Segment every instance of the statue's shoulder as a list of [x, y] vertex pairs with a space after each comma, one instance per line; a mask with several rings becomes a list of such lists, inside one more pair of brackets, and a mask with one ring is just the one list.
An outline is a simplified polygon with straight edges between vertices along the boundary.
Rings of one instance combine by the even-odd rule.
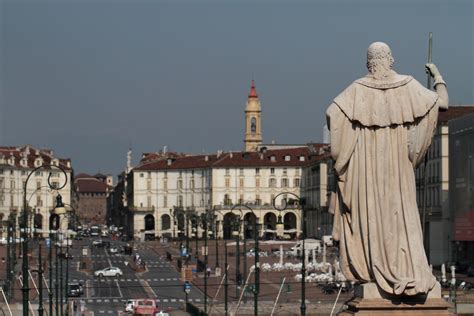
[[349, 120], [358, 122], [364, 126], [374, 126], [383, 127], [398, 124], [410, 123], [427, 114], [435, 104], [438, 97], [436, 93], [427, 89], [411, 76], [397, 74], [391, 78], [393, 80], [378, 80], [368, 77], [357, 79], [335, 98], [333, 102], [346, 116]]
[[369, 88], [384, 90], [389, 89], [394, 89], [406, 85], [415, 79], [411, 76], [407, 75], [403, 75], [394, 73], [394, 75], [387, 79], [375, 79], [370, 76], [366, 76], [355, 81], [354, 80], [354, 84], [359, 84]]

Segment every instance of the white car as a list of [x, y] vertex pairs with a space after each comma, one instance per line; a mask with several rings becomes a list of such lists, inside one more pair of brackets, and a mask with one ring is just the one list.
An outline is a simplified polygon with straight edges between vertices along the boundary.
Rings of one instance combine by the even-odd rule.
[[134, 312], [135, 304], [136, 306], [135, 301], [136, 300], [127, 300], [127, 302], [125, 304], [125, 312], [129, 312], [132, 313]]
[[109, 276], [115, 276], [115, 277], [124, 275], [121, 269], [117, 267], [109, 267], [101, 270], [95, 271], [94, 275], [98, 277]]
[[117, 254], [118, 252], [118, 248], [116, 247], [111, 247], [109, 250], [110, 253], [113, 254]]

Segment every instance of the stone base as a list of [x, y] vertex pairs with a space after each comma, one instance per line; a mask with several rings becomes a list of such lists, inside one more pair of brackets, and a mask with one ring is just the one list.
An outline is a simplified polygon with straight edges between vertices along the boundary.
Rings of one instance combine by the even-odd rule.
[[424, 315], [428, 316], [441, 315], [455, 315], [449, 312], [450, 305], [441, 298], [441, 288], [439, 283], [436, 284], [435, 288], [426, 295], [408, 296], [397, 296], [388, 294], [383, 292], [373, 283], [369, 283], [358, 286], [355, 291], [354, 297], [346, 303], [347, 309], [337, 314], [342, 316], [353, 315], [403, 315]]

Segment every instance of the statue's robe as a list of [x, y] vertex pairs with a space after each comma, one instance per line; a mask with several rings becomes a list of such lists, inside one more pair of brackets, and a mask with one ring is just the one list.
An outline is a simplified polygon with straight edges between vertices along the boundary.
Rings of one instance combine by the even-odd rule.
[[416, 188], [414, 170], [422, 161], [430, 144], [436, 125], [438, 114], [437, 94], [425, 88], [412, 77], [394, 74], [391, 81], [381, 82], [369, 77], [362, 78], [354, 82], [338, 96], [334, 100], [327, 111], [328, 124], [331, 138], [331, 154], [334, 160], [334, 168], [337, 175], [336, 188], [332, 195], [330, 203], [330, 212], [334, 214], [333, 239], [339, 241], [342, 272], [350, 280], [365, 282], [375, 282], [385, 292], [398, 295], [415, 295], [421, 293], [428, 293], [434, 286], [436, 281], [428, 264], [424, 249], [422, 231], [416, 199]]

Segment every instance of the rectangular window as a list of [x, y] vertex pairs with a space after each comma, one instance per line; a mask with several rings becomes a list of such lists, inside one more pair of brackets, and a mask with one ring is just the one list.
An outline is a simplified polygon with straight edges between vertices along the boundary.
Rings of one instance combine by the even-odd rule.
[[0, 179], [0, 188], [1, 190], [4, 186], [4, 184], [3, 179]]
[[256, 195], [255, 202], [256, 205], [261, 205], [261, 202], [260, 195]]
[[194, 207], [194, 196], [192, 193], [191, 198], [191, 206]]
[[282, 180], [281, 178], [281, 187], [283, 188], [287, 188], [288, 186], [288, 180], [287, 178], [283, 178]]
[[151, 207], [152, 205], [150, 204], [152, 204], [151, 200], [151, 196], [147, 196], [147, 207]]
[[164, 178], [167, 178], [167, 171], [165, 171], [164, 174]]
[[230, 169], [228, 168], [225, 169], [225, 174], [228, 175], [230, 174]]
[[167, 189], [167, 180], [163, 180], [163, 187], [166, 191]]
[[283, 174], [286, 175], [287, 175], [287, 168], [283, 168]]
[[41, 207], [42, 205], [42, 201], [40, 196], [37, 196], [37, 200], [36, 205], [37, 207]]
[[167, 207], [167, 196], [163, 196], [163, 207]]
[[298, 188], [299, 186], [300, 188], [300, 179], [299, 178], [295, 178], [294, 181], [294, 187]]
[[183, 207], [183, 196], [179, 195], [178, 198], [177, 202], [178, 206], [179, 207]]
[[15, 188], [15, 181], [11, 180], [13, 181], [10, 181], [10, 188], [13, 189]]
[[140, 178], [143, 178], [144, 176], [143, 172], [142, 174], [141, 172], [139, 175]]
[[147, 182], [147, 190], [151, 190], [151, 182], [149, 179]]
[[256, 179], [255, 185], [258, 189], [260, 186], [260, 179]]
[[256, 168], [255, 171], [255, 172], [258, 176], [260, 173], [260, 168]]
[[244, 195], [242, 194], [240, 194], [239, 199], [239, 204], [243, 204], [244, 202]]
[[184, 188], [183, 187], [183, 183], [182, 180], [178, 180], [177, 184], [177, 188], [180, 189]]
[[245, 179], [241, 178], [239, 180], [239, 187], [243, 188], [244, 186], [244, 180]]
[[15, 206], [14, 195], [12, 195], [14, 194], [10, 195], [10, 206]]
[[190, 188], [193, 189], [194, 189], [195, 186], [193, 178], [191, 181], [190, 179]]
[[275, 168], [271, 168], [270, 171], [271, 174], [275, 174]]
[[240, 175], [243, 175], [244, 174], [244, 170], [245, 169], [241, 168], [239, 170]]
[[225, 181], [225, 187], [228, 188], [230, 187], [230, 179], [226, 178]]
[[151, 173], [149, 170], [147, 173], [147, 178], [151, 178]]
[[269, 178], [269, 187], [272, 188], [276, 187], [276, 180], [275, 178], [271, 178], [270, 180]]

